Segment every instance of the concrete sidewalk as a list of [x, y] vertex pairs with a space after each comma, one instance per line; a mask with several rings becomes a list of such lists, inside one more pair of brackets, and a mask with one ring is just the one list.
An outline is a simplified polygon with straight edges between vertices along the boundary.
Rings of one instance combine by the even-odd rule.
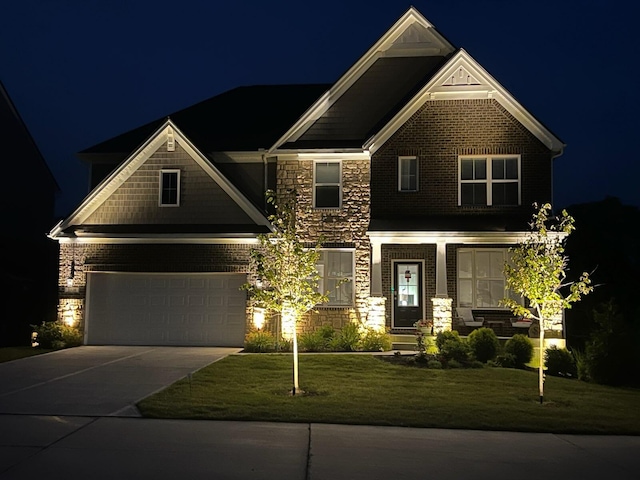
[[364, 479], [510, 479], [527, 480], [578, 479], [585, 480], [607, 478], [625, 480], [640, 479], [640, 437], [564, 435], [362, 426], [143, 419], [139, 418], [26, 416], [0, 415], [0, 480], [63, 479], [202, 479], [275, 479], [279, 480]]

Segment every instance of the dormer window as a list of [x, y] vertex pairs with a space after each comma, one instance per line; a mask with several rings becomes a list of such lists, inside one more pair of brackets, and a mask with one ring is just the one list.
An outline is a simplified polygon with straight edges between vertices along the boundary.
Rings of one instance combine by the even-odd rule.
[[337, 209], [341, 207], [342, 194], [341, 169], [341, 161], [316, 161], [314, 164], [314, 208], [321, 209]]
[[159, 187], [159, 206], [179, 206], [180, 196], [180, 170], [160, 170]]

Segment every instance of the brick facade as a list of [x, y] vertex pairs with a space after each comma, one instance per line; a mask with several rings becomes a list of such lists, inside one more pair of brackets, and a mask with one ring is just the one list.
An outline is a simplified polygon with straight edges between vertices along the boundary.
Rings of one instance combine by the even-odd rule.
[[[58, 290], [59, 298], [58, 316], [61, 320], [65, 309], [70, 302], [77, 308], [79, 315], [77, 319], [82, 327], [83, 321], [82, 313], [84, 306], [86, 291], [86, 273], [94, 271], [130, 272], [166, 272], [185, 273], [208, 272], [250, 273], [250, 260], [249, 255], [252, 245], [242, 244], [228, 244], [220, 245], [198, 244], [77, 244], [64, 243], [60, 245]], [[67, 285], [67, 280], [70, 276], [72, 261], [74, 266], [73, 285]]]
[[[371, 208], [373, 218], [401, 215], [411, 216], [424, 215], [465, 215], [524, 214], [528, 218], [532, 202], [545, 202], [551, 200], [551, 154], [547, 148], [495, 100], [442, 100], [426, 102], [372, 157]], [[521, 155], [521, 171], [522, 199], [520, 207], [458, 207], [458, 155], [517, 154]], [[419, 192], [398, 192], [398, 156], [418, 156]]]

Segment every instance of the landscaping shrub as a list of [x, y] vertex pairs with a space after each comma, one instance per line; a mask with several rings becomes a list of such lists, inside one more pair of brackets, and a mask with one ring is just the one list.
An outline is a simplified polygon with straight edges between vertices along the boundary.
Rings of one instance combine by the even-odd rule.
[[298, 338], [300, 350], [311, 352], [322, 352], [330, 350], [331, 346], [331, 342], [335, 335], [335, 331], [332, 326], [323, 326], [313, 332], [303, 334]]
[[585, 369], [589, 379], [597, 383], [611, 385], [629, 385], [636, 386], [640, 385], [640, 358], [637, 354], [637, 346], [640, 341], [640, 328], [634, 328], [630, 320], [620, 313], [615, 304], [609, 302], [598, 307], [593, 313], [597, 328], [593, 330], [589, 339], [586, 343], [584, 353]]
[[357, 351], [361, 336], [358, 324], [350, 323], [343, 327], [331, 341], [332, 350], [339, 351]]
[[443, 367], [442, 363], [438, 360], [432, 359], [427, 362], [427, 368], [432, 369], [442, 369]]
[[466, 362], [468, 359], [470, 351], [467, 342], [460, 338], [457, 331], [446, 331], [442, 332], [439, 332], [436, 337], [436, 345], [438, 348], [441, 360], [447, 363], [452, 360], [455, 360], [459, 362]]
[[39, 348], [52, 349], [58, 349], [71, 347], [81, 345], [83, 340], [81, 332], [76, 327], [71, 327], [60, 322], [54, 321], [49, 322], [44, 322], [40, 325], [32, 325], [35, 335], [35, 341]]
[[530, 339], [526, 336], [522, 334], [516, 334], [505, 343], [505, 354], [511, 354], [514, 358], [514, 366], [517, 368], [524, 368], [525, 364], [531, 361], [533, 357], [534, 348]]
[[472, 331], [468, 338], [468, 342], [472, 353], [475, 359], [483, 363], [484, 363], [495, 358], [500, 349], [500, 343], [494, 331], [489, 328], [484, 327]]
[[582, 351], [574, 349], [572, 352], [576, 363], [577, 378], [582, 381], [589, 381], [586, 358]]
[[505, 368], [516, 368], [516, 356], [511, 353], [504, 353], [497, 356], [495, 360], [495, 365]]
[[369, 328], [361, 336], [359, 346], [359, 350], [371, 352], [377, 351], [388, 351], [392, 349], [392, 341], [390, 335], [383, 331], [379, 331]]
[[545, 350], [544, 357], [544, 363], [548, 374], [554, 376], [569, 377], [574, 378], [577, 376], [576, 363], [572, 354], [565, 348], [558, 348], [555, 345]]
[[267, 331], [255, 330], [246, 334], [245, 339], [244, 351], [251, 353], [263, 353], [275, 351], [276, 347], [276, 343], [274, 335]]

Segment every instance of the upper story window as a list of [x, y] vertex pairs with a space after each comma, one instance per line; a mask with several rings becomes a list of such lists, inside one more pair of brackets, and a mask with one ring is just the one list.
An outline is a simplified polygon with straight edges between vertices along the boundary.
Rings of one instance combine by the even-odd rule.
[[342, 184], [341, 161], [316, 161], [314, 164], [314, 190], [313, 194], [314, 200], [314, 208], [323, 209], [340, 208], [342, 199]]
[[459, 158], [459, 205], [486, 205], [491, 206], [520, 205], [520, 155], [515, 156], [476, 156]]
[[180, 170], [160, 170], [159, 187], [159, 206], [179, 206], [180, 198]]
[[351, 249], [321, 249], [317, 267], [320, 278], [318, 284], [318, 291], [328, 294], [329, 300], [324, 306], [354, 306], [354, 264], [355, 252]]
[[398, 159], [398, 190], [402, 192], [414, 192], [418, 191], [418, 159], [414, 156], [400, 156]]

